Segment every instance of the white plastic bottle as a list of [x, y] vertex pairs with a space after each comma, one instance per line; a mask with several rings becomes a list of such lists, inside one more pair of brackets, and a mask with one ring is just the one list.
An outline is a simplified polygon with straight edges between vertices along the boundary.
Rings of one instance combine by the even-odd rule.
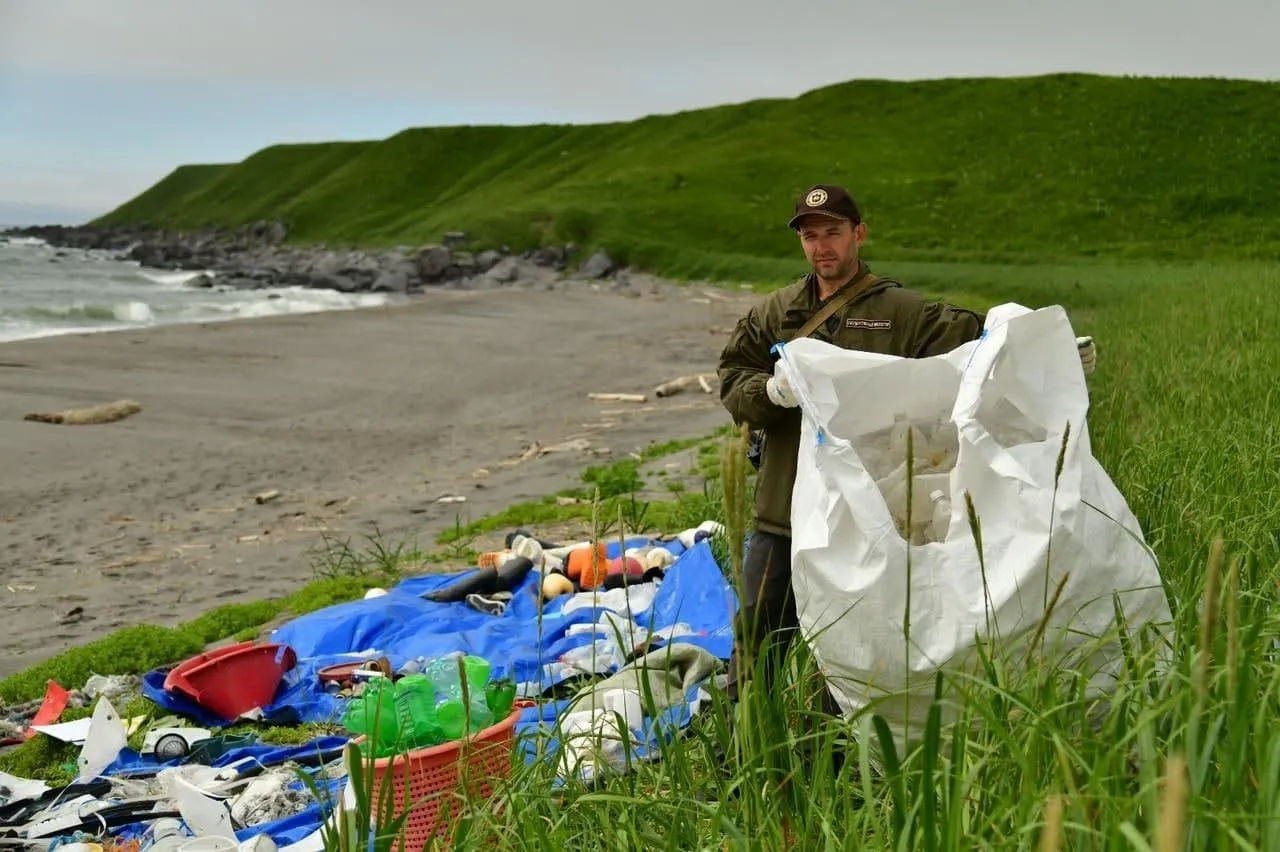
[[935, 490], [929, 496], [933, 506], [931, 527], [934, 541], [944, 541], [950, 524], [951, 504], [945, 493], [940, 490]]

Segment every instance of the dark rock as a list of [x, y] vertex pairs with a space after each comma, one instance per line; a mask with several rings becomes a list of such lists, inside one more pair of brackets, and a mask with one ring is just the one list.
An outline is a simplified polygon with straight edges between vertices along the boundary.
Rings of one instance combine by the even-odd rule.
[[287, 236], [288, 229], [283, 223], [275, 221], [259, 221], [250, 226], [249, 235], [254, 242], [276, 245], [283, 243]]
[[452, 262], [452, 254], [449, 248], [439, 245], [428, 245], [421, 249], [416, 258], [420, 277], [423, 282], [430, 283], [443, 279]]
[[585, 261], [579, 271], [582, 276], [591, 279], [599, 279], [607, 276], [613, 269], [613, 261], [604, 250], [598, 250]]
[[[148, 268], [208, 272], [190, 282], [194, 288], [255, 289], [297, 286], [341, 291], [418, 292], [424, 287], [442, 285], [466, 289], [509, 285], [540, 286], [565, 270], [573, 255], [572, 246], [551, 245], [511, 256], [509, 246], [475, 253], [455, 249], [467, 242], [467, 235], [459, 230], [445, 235], [443, 244], [386, 249], [354, 250], [325, 246], [288, 244], [288, 224], [265, 219], [232, 229], [210, 227], [181, 233], [145, 224], [113, 226], [40, 226], [9, 230], [6, 235], [39, 238], [58, 248], [108, 252], [122, 260], [133, 260]], [[614, 264], [607, 256], [590, 258], [579, 273], [599, 277], [608, 274]]]
[[402, 269], [388, 269], [382, 271], [373, 283], [371, 289], [375, 292], [385, 292], [402, 293], [408, 290], [410, 283], [409, 275]]
[[475, 257], [469, 252], [455, 252], [453, 258], [453, 264], [462, 277], [469, 277], [477, 272], [477, 263]]
[[488, 271], [498, 264], [504, 258], [501, 252], [493, 250], [485, 250], [476, 255], [475, 260], [476, 273], [484, 273]]
[[516, 258], [505, 258], [484, 273], [485, 277], [497, 283], [510, 283], [520, 279], [520, 261]]
[[534, 250], [530, 258], [536, 265], [560, 270], [564, 268], [567, 260], [567, 253], [563, 247], [553, 245]]

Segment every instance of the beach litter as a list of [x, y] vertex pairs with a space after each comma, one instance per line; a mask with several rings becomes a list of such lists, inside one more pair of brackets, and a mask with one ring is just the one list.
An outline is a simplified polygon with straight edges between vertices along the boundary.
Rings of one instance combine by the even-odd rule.
[[[464, 753], [488, 790], [496, 790], [516, 763], [544, 761], [560, 785], [660, 759], [664, 741], [680, 734], [707, 703], [706, 684], [731, 654], [736, 597], [710, 546], [723, 527], [709, 522], [671, 535], [561, 543], [513, 530], [493, 557], [494, 569], [411, 576], [377, 594], [327, 607], [280, 624], [259, 642], [245, 642], [152, 670], [136, 680], [95, 676], [79, 690], [50, 684], [36, 725], [48, 729], [69, 705], [93, 706], [92, 717], [71, 724], [80, 751], [70, 784], [0, 775], [0, 844], [42, 849], [225, 850], [321, 852], [323, 829], [351, 804], [348, 746], [372, 762], [380, 783], [399, 783], [403, 761], [438, 788], [456, 784], [457, 742], [465, 735], [478, 745]], [[302, 744], [278, 744], [258, 739], [259, 726], [313, 725], [316, 734]], [[450, 823], [451, 815], [412, 810], [409, 843]], [[153, 717], [123, 718], [116, 709], [130, 699], [130, 687], [157, 706]], [[457, 594], [477, 577], [498, 579], [500, 587]], [[21, 737], [50, 736], [18, 721]], [[658, 700], [637, 703], [644, 684]]]

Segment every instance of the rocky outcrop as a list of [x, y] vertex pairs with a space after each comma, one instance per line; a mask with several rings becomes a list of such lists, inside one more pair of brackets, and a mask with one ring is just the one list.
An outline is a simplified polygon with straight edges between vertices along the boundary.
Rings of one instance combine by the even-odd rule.
[[574, 245], [548, 245], [513, 255], [506, 247], [473, 252], [466, 249], [470, 242], [464, 231], [450, 231], [436, 244], [375, 249], [332, 248], [324, 245], [298, 245], [287, 243], [288, 229], [284, 222], [262, 221], [235, 229], [209, 229], [177, 232], [141, 226], [39, 226], [9, 230], [8, 235], [40, 238], [56, 247], [103, 251], [154, 269], [211, 272], [197, 281], [196, 286], [248, 289], [290, 286], [331, 289], [343, 292], [377, 292], [412, 293], [435, 287], [465, 288], [490, 286], [537, 285], [565, 276], [599, 281], [622, 272], [604, 251], [596, 251], [572, 272], [577, 253]]

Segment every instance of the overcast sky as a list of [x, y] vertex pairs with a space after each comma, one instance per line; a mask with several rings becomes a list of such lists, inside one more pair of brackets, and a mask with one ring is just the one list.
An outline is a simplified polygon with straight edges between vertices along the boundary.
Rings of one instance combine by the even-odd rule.
[[819, 86], [856, 78], [912, 79], [1082, 71], [1102, 73], [1280, 79], [1280, 0], [1055, 0], [540, 0], [0, 0], [0, 205], [39, 205], [38, 219], [69, 207], [71, 219], [105, 211], [140, 191], [180, 163], [237, 161], [267, 144], [287, 141], [380, 138], [413, 125], [613, 120], [762, 97], [791, 96]]

